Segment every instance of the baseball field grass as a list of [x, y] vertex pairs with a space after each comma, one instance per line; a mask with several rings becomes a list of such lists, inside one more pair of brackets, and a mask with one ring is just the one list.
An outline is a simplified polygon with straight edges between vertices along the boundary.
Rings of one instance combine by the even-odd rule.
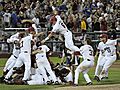
[[[94, 67], [90, 69], [89, 73], [88, 73], [90, 77], [93, 82], [93, 85], [92, 85], [88, 87], [86, 87], [85, 83], [86, 85], [86, 83], [83, 77], [82, 73], [80, 74], [79, 81], [79, 87], [75, 88], [77, 87], [74, 88], [73, 86], [63, 85], [12, 85], [0, 84], [0, 90], [62, 90], [60, 89], [65, 90], [79, 90], [77, 89], [86, 90], [104, 90], [105, 87], [105, 90], [109, 90], [106, 88], [110, 88], [112, 84], [113, 89], [108, 89], [111, 90], [120, 90], [120, 60], [118, 60], [110, 67], [109, 72], [109, 78], [105, 80], [98, 82], [94, 80], [93, 80], [96, 63]], [[7, 59], [8, 58], [0, 58], [0, 77], [2, 74], [2, 70], [4, 66]], [[60, 62], [60, 58], [56, 57], [51, 57], [51, 60], [55, 63]], [[118, 89], [115, 89], [116, 88]]]

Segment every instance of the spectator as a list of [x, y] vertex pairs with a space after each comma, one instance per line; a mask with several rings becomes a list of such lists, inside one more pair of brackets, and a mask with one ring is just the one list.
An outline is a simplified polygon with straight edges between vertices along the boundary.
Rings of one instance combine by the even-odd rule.
[[17, 27], [18, 19], [18, 17], [15, 11], [13, 11], [11, 15], [11, 23], [13, 28]]
[[40, 21], [39, 20], [39, 16], [36, 14], [34, 18], [32, 20], [35, 24], [38, 28], [39, 27]]
[[3, 16], [3, 19], [5, 27], [10, 27], [10, 22], [11, 18], [10, 20], [11, 16], [11, 13], [10, 15], [9, 10], [6, 10], [6, 11]]
[[81, 31], [83, 35], [82, 34], [83, 37], [83, 41], [86, 37], [87, 28], [86, 17], [86, 16], [83, 16], [81, 22]]
[[107, 20], [106, 22], [105, 17], [102, 17], [102, 20], [100, 22], [100, 30], [103, 31], [107, 31]]
[[97, 17], [94, 17], [92, 21], [92, 31], [100, 31], [100, 23]]

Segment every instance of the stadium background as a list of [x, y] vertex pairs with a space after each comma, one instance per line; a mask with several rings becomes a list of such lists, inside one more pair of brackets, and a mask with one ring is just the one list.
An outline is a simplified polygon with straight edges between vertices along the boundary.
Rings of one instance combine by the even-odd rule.
[[[5, 40], [17, 31], [24, 30], [23, 28], [28, 28], [31, 22], [34, 22], [37, 26], [38, 30], [46, 32], [45, 36], [41, 36], [40, 38], [43, 39], [48, 33], [51, 29], [51, 27], [49, 23], [49, 19], [52, 14], [52, 10], [51, 6], [55, 6], [58, 11], [59, 11], [62, 18], [70, 30], [73, 32], [75, 45], [80, 46], [82, 42], [81, 42], [84, 36], [83, 37], [82, 29], [83, 31], [81, 24], [82, 20], [84, 20], [86, 24], [86, 34], [92, 39], [95, 50], [99, 41], [98, 37], [100, 33], [105, 33], [109, 34], [111, 38], [115, 38], [115, 35], [117, 38], [119, 43], [120, 37], [120, 1], [118, 0], [11, 0], [0, 0], [0, 58], [7, 57], [8, 58], [12, 51], [12, 44], [8, 44]], [[61, 49], [59, 48], [63, 42], [59, 41], [58, 38], [59, 35], [55, 36], [51, 40], [46, 43], [50, 46], [51, 50], [53, 50], [55, 54], [52, 56], [56, 56], [58, 57], [61, 52]], [[120, 47], [117, 47], [118, 52], [120, 52]], [[118, 63], [114, 65], [118, 68], [119, 60]], [[104, 18], [103, 22], [101, 22], [103, 18], [104, 16]], [[4, 19], [8, 17], [8, 20]], [[4, 63], [2, 63], [2, 65], [3, 67]], [[102, 23], [104, 27], [102, 27]], [[2, 61], [1, 62], [4, 60], [0, 59]]]

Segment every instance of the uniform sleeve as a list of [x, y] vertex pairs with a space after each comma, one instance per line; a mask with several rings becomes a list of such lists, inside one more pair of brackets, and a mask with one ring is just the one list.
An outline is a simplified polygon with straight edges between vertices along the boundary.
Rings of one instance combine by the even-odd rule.
[[29, 37], [32, 41], [33, 38], [32, 33], [31, 35], [30, 33], [28, 39]]
[[81, 46], [80, 48], [80, 52], [82, 55], [83, 51], [83, 46]]
[[51, 50], [45, 45], [44, 47], [46, 48], [46, 52], [49, 52]]
[[100, 50], [100, 44], [99, 42], [97, 49]]
[[19, 33], [17, 33], [13, 35], [8, 39], [7, 40], [8, 43], [14, 42], [16, 39], [18, 42], [19, 38], [18, 40]]
[[105, 44], [112, 45], [117, 45], [117, 39], [115, 40], [110, 40]]

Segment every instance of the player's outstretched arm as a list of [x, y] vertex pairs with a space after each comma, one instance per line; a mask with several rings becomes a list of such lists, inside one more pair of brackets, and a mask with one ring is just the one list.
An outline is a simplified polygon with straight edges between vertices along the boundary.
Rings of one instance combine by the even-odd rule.
[[42, 53], [43, 51], [39, 49], [32, 51], [32, 53], [33, 55], [38, 53]]
[[44, 32], [40, 32], [34, 35], [36, 36], [36, 37], [41, 35], [45, 33]]
[[46, 42], [48, 40], [53, 36], [54, 32], [51, 32], [45, 39], [41, 41], [42, 44]]

